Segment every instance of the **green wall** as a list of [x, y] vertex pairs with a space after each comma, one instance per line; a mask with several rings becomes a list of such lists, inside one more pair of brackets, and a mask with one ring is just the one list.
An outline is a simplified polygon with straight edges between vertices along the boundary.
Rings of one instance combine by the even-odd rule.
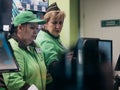
[[80, 10], [79, 5], [80, 5], [79, 0], [70, 0], [70, 18], [69, 16], [70, 20], [70, 46], [74, 46], [76, 43], [79, 37], [80, 32], [79, 27], [80, 23], [79, 25], [79, 19], [80, 21], [79, 16], [80, 18], [79, 12], [79, 8]]
[[66, 13], [66, 16], [63, 27], [61, 34], [61, 38], [64, 45], [68, 48], [70, 48], [70, 47], [75, 45], [77, 40], [79, 36], [79, 20], [78, 18], [79, 16], [78, 17], [79, 13], [78, 9], [80, 9], [78, 7], [80, 6], [78, 4], [79, 0], [49, 0], [49, 4], [54, 3], [52, 2], [57, 2], [58, 5], [60, 9]]

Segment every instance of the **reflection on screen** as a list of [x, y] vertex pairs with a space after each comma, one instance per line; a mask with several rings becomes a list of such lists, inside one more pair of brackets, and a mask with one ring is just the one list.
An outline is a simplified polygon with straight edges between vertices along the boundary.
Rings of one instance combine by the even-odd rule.
[[0, 34], [0, 71], [6, 72], [7, 70], [7, 72], [10, 71], [18, 70], [18, 67], [16, 62], [14, 58], [10, 47], [7, 41], [3, 32], [1, 33]]
[[108, 40], [100, 40], [98, 44], [99, 46], [99, 50], [102, 52], [104, 52], [105, 58], [108, 62], [111, 62], [112, 60], [112, 41]]

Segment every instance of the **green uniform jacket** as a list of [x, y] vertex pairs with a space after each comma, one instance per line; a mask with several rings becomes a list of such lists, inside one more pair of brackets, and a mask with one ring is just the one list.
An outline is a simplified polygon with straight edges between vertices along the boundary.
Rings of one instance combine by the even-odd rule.
[[57, 38], [53, 36], [48, 32], [43, 31], [41, 30], [38, 34], [36, 40], [37, 43], [39, 43], [41, 48], [45, 55], [45, 62], [47, 66], [47, 67], [54, 61], [64, 60], [63, 59], [64, 57], [63, 56], [65, 52], [65, 48], [61, 43], [61, 41], [59, 37], [57, 37]]
[[8, 90], [18, 90], [26, 83], [28, 83], [30, 85], [34, 84], [39, 90], [45, 90], [46, 82], [46, 67], [44, 62], [44, 58], [41, 52], [40, 53], [40, 48], [38, 47], [34, 47], [30, 46], [28, 50], [25, 50], [21, 48], [18, 46], [18, 42], [13, 39], [10, 39], [9, 41], [13, 49], [14, 54], [18, 63], [20, 68], [20, 72], [8, 73], [4, 73], [3, 76], [6, 84], [8, 88]]

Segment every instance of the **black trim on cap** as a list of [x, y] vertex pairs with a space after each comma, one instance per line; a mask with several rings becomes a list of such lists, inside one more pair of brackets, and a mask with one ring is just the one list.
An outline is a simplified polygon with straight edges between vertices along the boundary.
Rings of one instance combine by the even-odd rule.
[[59, 10], [61, 9], [58, 7], [56, 2], [55, 2], [53, 3], [49, 6], [48, 7], [46, 11], [47, 12]]

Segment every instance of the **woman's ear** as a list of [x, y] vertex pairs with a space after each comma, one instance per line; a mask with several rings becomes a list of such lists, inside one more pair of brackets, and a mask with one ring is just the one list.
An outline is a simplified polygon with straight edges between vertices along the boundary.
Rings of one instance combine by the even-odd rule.
[[17, 29], [19, 29], [16, 31], [21, 32], [23, 31], [23, 26], [22, 25], [18, 25]]

